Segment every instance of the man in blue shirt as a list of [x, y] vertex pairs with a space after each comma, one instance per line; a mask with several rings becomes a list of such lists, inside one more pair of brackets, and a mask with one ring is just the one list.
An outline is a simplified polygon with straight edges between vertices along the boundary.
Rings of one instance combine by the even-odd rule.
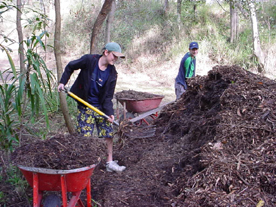
[[111, 42], [106, 44], [101, 55], [97, 54], [88, 54], [84, 55], [79, 59], [71, 61], [66, 66], [58, 87], [58, 91], [64, 90], [64, 87], [67, 83], [75, 70], [80, 70], [79, 74], [71, 88], [70, 91], [93, 106], [96, 107], [108, 116], [110, 116], [108, 120], [88, 107], [79, 102], [78, 103], [77, 132], [87, 137], [92, 136], [95, 125], [97, 128], [99, 138], [105, 138], [107, 145], [107, 162], [106, 167], [107, 171], [112, 172], [112, 171], [119, 172], [125, 170], [126, 166], [119, 166], [116, 161], [113, 161], [113, 132], [112, 123], [114, 120], [114, 112], [112, 99], [114, 95], [115, 88], [117, 80], [117, 72], [114, 64], [118, 59], [118, 57], [124, 58], [124, 56], [121, 52], [121, 47], [116, 42]]
[[189, 46], [189, 50], [182, 59], [180, 65], [178, 74], [176, 78], [175, 79], [175, 89], [176, 99], [179, 99], [183, 93], [187, 90], [187, 86], [186, 79], [189, 78], [193, 77], [195, 76], [196, 66], [196, 56], [198, 53], [198, 49], [199, 47], [197, 42], [191, 42]]

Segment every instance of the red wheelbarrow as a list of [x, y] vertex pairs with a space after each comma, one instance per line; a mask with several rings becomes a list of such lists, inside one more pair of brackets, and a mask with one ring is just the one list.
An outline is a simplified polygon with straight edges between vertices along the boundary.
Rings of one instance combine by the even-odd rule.
[[[25, 177], [28, 182], [33, 188], [33, 207], [40, 207], [43, 195], [43, 191], [61, 191], [62, 197], [62, 207], [75, 207], [76, 205], [80, 207], [84, 207], [84, 205], [80, 198], [81, 191], [86, 188], [87, 202], [87, 207], [91, 207], [91, 183], [90, 178], [97, 164], [94, 164], [86, 167], [69, 170], [58, 170], [41, 168], [29, 167], [18, 165], [19, 168]], [[68, 204], [67, 202], [67, 192], [71, 192], [72, 196]]]
[[[145, 118], [145, 117], [149, 116], [153, 119], [155, 119], [158, 115], [158, 111], [159, 111], [163, 108], [159, 106], [164, 96], [160, 95], [154, 95], [156, 96], [150, 98], [146, 98], [142, 100], [129, 99], [125, 98], [117, 98], [117, 102], [118, 101], [122, 104], [124, 108], [124, 113], [126, 110], [128, 115], [124, 114], [124, 118], [129, 118], [129, 121], [134, 123], [135, 122], [140, 120], [140, 125], [143, 121], [144, 122], [148, 125], [150, 125]], [[134, 116], [137, 112], [138, 116], [136, 117]]]

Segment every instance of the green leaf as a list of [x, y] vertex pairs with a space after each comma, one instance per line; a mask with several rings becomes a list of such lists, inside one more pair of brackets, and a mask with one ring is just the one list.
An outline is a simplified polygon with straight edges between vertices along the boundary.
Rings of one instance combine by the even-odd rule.
[[0, 43], [0, 47], [3, 48], [3, 49], [6, 53], [11, 67], [15, 78], [17, 77], [15, 66], [13, 60], [10, 55], [6, 48], [2, 45]]
[[15, 98], [15, 103], [16, 103], [15, 107], [17, 111], [19, 118], [21, 118], [22, 113], [22, 109], [21, 105], [24, 92], [25, 88], [25, 85], [26, 79], [24, 78], [20, 80], [20, 83], [18, 88], [17, 95]]
[[30, 76], [30, 90], [32, 97], [35, 93], [35, 88], [34, 79], [33, 81], [34, 77], [33, 75], [35, 75], [33, 74], [31, 75]]
[[39, 97], [41, 102], [44, 113], [45, 119], [47, 126], [48, 130], [50, 126], [49, 124], [48, 113], [46, 105], [45, 100], [43, 93], [43, 92], [40, 87], [38, 82], [35, 82], [36, 88], [38, 92]]

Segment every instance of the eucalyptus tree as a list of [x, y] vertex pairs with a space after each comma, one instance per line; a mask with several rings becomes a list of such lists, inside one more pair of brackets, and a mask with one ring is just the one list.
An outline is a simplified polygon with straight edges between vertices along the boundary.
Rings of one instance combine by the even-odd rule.
[[[60, 46], [61, 38], [61, 23], [60, 4], [60, 0], [55, 0], [55, 26], [54, 45], [54, 50], [56, 62], [57, 72], [57, 76], [58, 82], [61, 78], [63, 70], [61, 58], [61, 44]], [[65, 123], [67, 127], [70, 134], [73, 134], [75, 130], [74, 131], [74, 126], [71, 120], [69, 112], [65, 94], [63, 93], [59, 93], [60, 102], [60, 106], [64, 117]]]
[[97, 18], [94, 24], [92, 31], [91, 39], [90, 44], [90, 54], [94, 53], [95, 51], [95, 40], [97, 36], [98, 35], [103, 23], [111, 9], [113, 0], [105, 0], [100, 12], [99, 13]]
[[246, 18], [250, 17], [252, 30], [253, 50], [253, 55], [256, 57], [258, 69], [259, 73], [264, 72], [264, 67], [265, 63], [264, 54], [261, 47], [261, 44], [259, 36], [258, 23], [256, 12], [256, 5], [257, 1], [253, 0], [244, 0], [246, 1], [238, 0], [230, 0], [231, 21], [231, 42], [235, 40], [238, 35], [238, 20], [237, 7], [244, 16]]
[[253, 33], [252, 32], [253, 38], [253, 52], [257, 59], [258, 65], [258, 70], [259, 72], [263, 72], [264, 68], [264, 54], [261, 48], [261, 45], [259, 36], [258, 23], [256, 14], [255, 5], [253, 1], [248, 1], [248, 5], [250, 10], [251, 21], [252, 25], [252, 29]]
[[163, 9], [165, 14], [167, 14], [169, 7], [169, 0], [164, 0], [164, 2]]
[[182, 0], [177, 0], [177, 20], [179, 25], [179, 29], [180, 29], [181, 15], [181, 8]]
[[116, 2], [114, 1], [112, 1], [112, 4], [111, 9], [108, 15], [106, 22], [105, 40], [105, 44], [106, 43], [110, 42], [111, 29], [113, 24], [115, 11], [116, 9]]
[[239, 24], [239, 17], [237, 9], [235, 0], [231, 0], [229, 4], [230, 6], [230, 42], [233, 43], [237, 41], [239, 30], [238, 32]]
[[22, 25], [21, 22], [21, 14], [22, 14], [21, 10], [23, 7], [21, 0], [17, 0], [17, 8], [16, 17], [17, 15], [16, 22], [16, 26], [18, 35], [19, 45], [18, 54], [19, 52], [20, 66], [20, 73], [25, 73], [25, 71], [24, 56], [23, 39]]

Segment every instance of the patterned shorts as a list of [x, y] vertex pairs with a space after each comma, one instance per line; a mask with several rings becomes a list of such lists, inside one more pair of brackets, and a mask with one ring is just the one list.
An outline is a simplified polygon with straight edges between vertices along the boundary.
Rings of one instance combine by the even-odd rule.
[[82, 135], [88, 137], [88, 136], [92, 136], [94, 128], [95, 124], [96, 125], [99, 139], [100, 138], [113, 138], [113, 130], [112, 125], [104, 116], [100, 115], [89, 108], [81, 105], [78, 105], [77, 128], [77, 132]]

